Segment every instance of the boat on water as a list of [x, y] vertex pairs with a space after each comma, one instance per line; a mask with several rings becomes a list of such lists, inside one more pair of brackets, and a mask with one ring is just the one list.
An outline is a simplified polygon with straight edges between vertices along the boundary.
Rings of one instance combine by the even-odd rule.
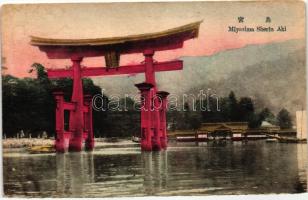
[[307, 143], [307, 139], [302, 139], [294, 138], [280, 137], [279, 140], [279, 142], [284, 143]]
[[274, 142], [278, 142], [278, 139], [276, 138], [267, 138], [266, 141], [267, 142], [271, 143]]
[[34, 154], [47, 153], [52, 153], [56, 152], [56, 151], [53, 145], [46, 145], [44, 146], [37, 146], [29, 147], [28, 150], [30, 154]]

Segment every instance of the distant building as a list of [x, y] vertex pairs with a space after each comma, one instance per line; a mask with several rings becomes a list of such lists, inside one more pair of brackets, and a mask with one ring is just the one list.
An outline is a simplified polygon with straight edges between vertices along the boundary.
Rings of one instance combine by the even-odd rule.
[[218, 123], [202, 123], [201, 127], [197, 130], [197, 134], [206, 135], [206, 137], [229, 137], [235, 140], [243, 138], [248, 128], [248, 122], [222, 122]]
[[171, 135], [171, 137], [176, 137], [174, 138], [178, 141], [187, 142], [199, 141], [199, 142], [218, 139], [226, 139], [239, 140], [243, 139], [248, 128], [248, 123], [246, 122], [219, 122], [217, 123], [202, 123], [201, 127], [196, 131], [190, 130], [175, 131], [174, 133], [170, 132], [168, 133], [169, 139]]
[[296, 136], [296, 130], [294, 129], [280, 129], [280, 127], [276, 125], [274, 125], [266, 121], [264, 121], [260, 124], [262, 125], [258, 128], [250, 129], [247, 132], [247, 138], [252, 139], [265, 139], [269, 137], [276, 137], [291, 138], [295, 138]]
[[280, 129], [280, 127], [272, 124], [266, 121], [262, 121], [260, 128], [266, 130], [268, 131], [266, 132], [279, 131]]
[[[280, 129], [280, 127], [272, 124], [264, 120], [259, 128], [248, 128], [248, 122], [228, 122], [206, 123], [202, 123], [201, 127], [196, 131], [189, 130], [183, 131], [177, 131], [172, 134], [170, 133], [167, 135], [175, 137], [177, 141], [201, 141], [227, 139], [235, 140], [236, 141], [245, 139], [250, 140], [255, 140], [271, 138], [272, 137], [287, 138], [291, 139], [296, 137], [296, 129]], [[302, 130], [302, 136], [307, 137], [306, 126]]]
[[307, 139], [307, 114], [306, 110], [301, 110], [303, 111], [296, 111], [296, 127], [297, 133], [296, 135], [298, 139]]
[[266, 134], [274, 136], [278, 136], [278, 132], [280, 129], [280, 127], [272, 124], [266, 121], [263, 121], [261, 124], [260, 128], [258, 129], [262, 132]]

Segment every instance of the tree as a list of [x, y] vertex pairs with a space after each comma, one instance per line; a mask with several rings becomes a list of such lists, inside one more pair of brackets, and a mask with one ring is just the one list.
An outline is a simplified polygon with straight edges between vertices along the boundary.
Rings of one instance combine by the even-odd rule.
[[238, 103], [235, 95], [233, 91], [231, 91], [228, 97], [228, 107], [227, 105], [228, 112], [228, 116], [231, 122], [232, 121], [236, 121], [240, 120], [237, 118], [239, 118], [238, 111]]
[[40, 83], [45, 83], [49, 84], [50, 82], [49, 78], [48, 77], [47, 73], [44, 66], [38, 63], [35, 63], [31, 65], [31, 70], [30, 68], [29, 73], [31, 73], [35, 71], [36, 71], [37, 75], [37, 79], [38, 79]]
[[275, 115], [271, 112], [269, 108], [265, 108], [259, 113], [259, 117], [262, 124], [262, 121], [266, 121], [272, 124], [277, 124], [277, 121]]
[[196, 102], [196, 107], [201, 113], [203, 123], [204, 122], [223, 122], [230, 121], [229, 114], [229, 110], [228, 98], [220, 98], [218, 102], [216, 98], [211, 98], [211, 97], [207, 100], [203, 100], [203, 105], [206, 105], [207, 109], [209, 107], [211, 107], [211, 109], [201, 110], [201, 103], [198, 99]]
[[281, 129], [287, 129], [292, 128], [292, 120], [289, 112], [284, 108], [278, 113], [277, 118], [278, 125], [279, 125]]
[[249, 128], [259, 128], [261, 126], [262, 120], [260, 120], [260, 115], [253, 113], [249, 121], [248, 120], [248, 124]]
[[252, 99], [248, 97], [245, 97], [241, 98], [238, 104], [238, 117], [239, 121], [249, 122], [254, 116], [254, 107]]
[[3, 80], [3, 122], [3, 131], [8, 137], [12, 137], [16, 135], [20, 130], [24, 130], [27, 135], [30, 131], [34, 137], [38, 131], [54, 132], [54, 103], [53, 99], [47, 90], [46, 91], [45, 85], [40, 83], [39, 80], [30, 78], [19, 79], [9, 75], [4, 75], [6, 76], [2, 76]]
[[[69, 101], [70, 99], [72, 88], [72, 80], [68, 78], [53, 80], [49, 80], [44, 66], [38, 63], [34, 63], [28, 73], [36, 72], [37, 78], [17, 78], [10, 75], [2, 75], [3, 113], [3, 134], [5, 133], [9, 137], [14, 137], [19, 130], [24, 130], [26, 135], [30, 133], [33, 137], [45, 131], [51, 136], [55, 134], [55, 101], [52, 92], [55, 89], [60, 89], [64, 91], [66, 100]], [[101, 93], [101, 88], [95, 85], [91, 79], [84, 79], [83, 83], [85, 94], [96, 94]], [[94, 111], [93, 117], [95, 122], [94, 124], [94, 128], [101, 128], [100, 126], [102, 118], [96, 119], [104, 114], [97, 115]]]
[[202, 117], [200, 112], [196, 111], [191, 111], [189, 118], [189, 128], [193, 130], [196, 130], [201, 127], [202, 121]]

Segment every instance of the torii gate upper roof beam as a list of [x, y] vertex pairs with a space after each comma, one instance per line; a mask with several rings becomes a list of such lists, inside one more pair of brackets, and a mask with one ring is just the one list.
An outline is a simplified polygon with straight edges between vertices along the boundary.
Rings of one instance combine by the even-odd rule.
[[115, 52], [117, 55], [135, 53], [143, 53], [145, 49], [150, 49], [154, 51], [160, 51], [181, 48], [183, 45], [184, 41], [198, 37], [199, 28], [202, 21], [192, 23], [160, 32], [144, 34], [119, 37], [89, 39], [54, 39], [31, 36], [31, 45], [38, 46], [40, 50], [45, 52], [50, 59], [64, 59], [71, 58], [75, 56], [82, 57], [86, 57], [105, 56], [111, 52]]

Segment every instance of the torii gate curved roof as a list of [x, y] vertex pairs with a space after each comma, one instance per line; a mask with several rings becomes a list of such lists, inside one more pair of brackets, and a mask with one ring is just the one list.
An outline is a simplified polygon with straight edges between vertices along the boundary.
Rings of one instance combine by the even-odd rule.
[[185, 40], [196, 38], [198, 35], [200, 25], [203, 21], [198, 21], [193, 23], [159, 32], [118, 37], [87, 39], [56, 39], [31, 36], [31, 45], [39, 47], [41, 51], [46, 52], [48, 57], [52, 59], [59, 59], [70, 58], [73, 56], [88, 57], [99, 56], [103, 56], [111, 52], [114, 52], [119, 55], [121, 54], [140, 53], [144, 52], [144, 50], [150, 49], [156, 51], [168, 50], [182, 47]]

